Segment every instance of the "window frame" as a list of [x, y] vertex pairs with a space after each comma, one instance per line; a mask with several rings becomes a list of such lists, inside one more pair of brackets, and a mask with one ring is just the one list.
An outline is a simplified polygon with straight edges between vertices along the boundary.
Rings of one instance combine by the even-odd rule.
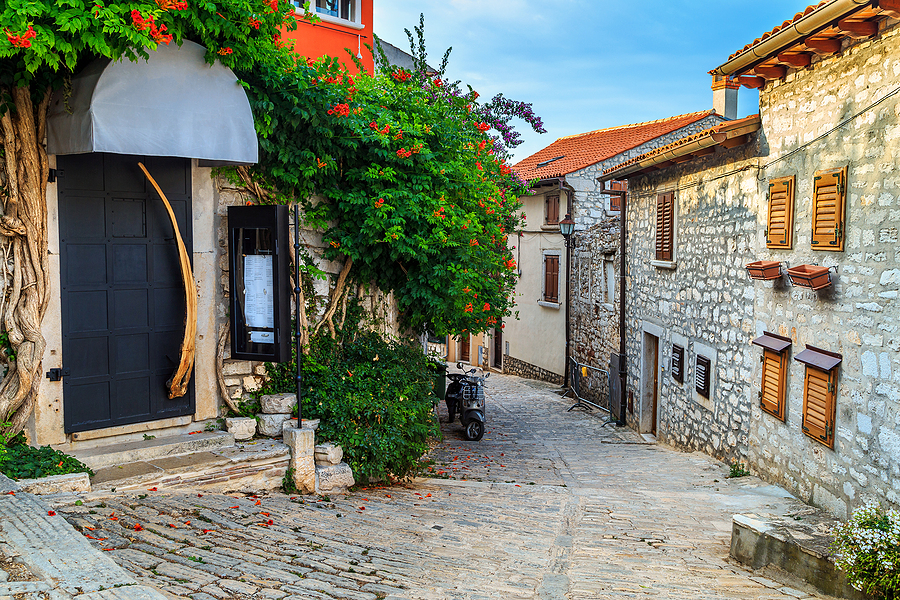
[[[558, 193], [549, 193], [544, 195], [544, 216], [543, 227], [553, 229], [558, 228], [560, 219], [560, 205], [561, 195]], [[555, 200], [556, 219], [551, 221], [551, 200]]]
[[[767, 198], [767, 224], [765, 233], [767, 249], [791, 249], [793, 244], [793, 227], [795, 196], [795, 178], [793, 175], [769, 180]], [[773, 241], [771, 236], [773, 229], [773, 218], [776, 212], [772, 206], [783, 194], [784, 198], [784, 238], [780, 241]]]
[[[676, 245], [677, 230], [676, 225], [676, 199], [674, 191], [657, 192], [654, 239], [654, 257], [650, 264], [657, 267], [673, 269], [677, 266]], [[668, 252], [660, 248], [660, 235], [661, 229], [664, 231], [668, 230]]]
[[[819, 170], [815, 172], [813, 182], [811, 216], [811, 232], [810, 245], [813, 250], [839, 252], [844, 250], [846, 225], [847, 167], [843, 166], [835, 169]], [[828, 205], [831, 193], [826, 189], [835, 184], [834, 203], [835, 222], [834, 241], [828, 236], [816, 232], [819, 213], [828, 214]], [[833, 181], [836, 177], [837, 181], [832, 184], [829, 179]]]
[[[541, 297], [537, 304], [545, 307], [558, 309], [561, 305], [561, 279], [560, 274], [562, 271], [562, 251], [558, 250], [544, 250], [542, 253], [542, 268], [541, 291]], [[556, 278], [556, 292], [553, 300], [548, 300], [547, 292], [548, 285], [547, 272], [548, 258], [555, 258], [557, 267]]]
[[[785, 413], [787, 396], [787, 377], [789, 369], [788, 356], [791, 350], [792, 342], [790, 338], [764, 331], [763, 335], [755, 339], [751, 343], [762, 348], [763, 353], [760, 359], [762, 364], [759, 397], [761, 410], [784, 422], [786, 417]], [[777, 376], [774, 398], [767, 399], [766, 389], [767, 377], [767, 372], [776, 361], [779, 369]]]
[[[801, 429], [805, 435], [824, 446], [834, 449], [836, 427], [837, 403], [838, 367], [842, 361], [842, 355], [808, 345], [805, 350], [796, 356], [795, 360], [805, 364], [804, 385], [803, 392], [804, 396]], [[810, 417], [814, 408], [821, 416], [818, 424]], [[810, 392], [812, 388], [821, 398], [811, 397]]]
[[[346, 19], [326, 13], [317, 11], [316, 0], [310, 0], [310, 12], [325, 22], [361, 30], [365, 27], [362, 22], [362, 0], [350, 0], [351, 8], [351, 19]], [[304, 15], [303, 0], [291, 0], [295, 7], [295, 14]]]

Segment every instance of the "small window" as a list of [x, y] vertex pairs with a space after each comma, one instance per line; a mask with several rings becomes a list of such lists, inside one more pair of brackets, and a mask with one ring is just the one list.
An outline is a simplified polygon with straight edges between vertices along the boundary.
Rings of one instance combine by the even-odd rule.
[[766, 331], [763, 336], [754, 339], [752, 343], [763, 348], [762, 363], [762, 379], [759, 397], [762, 410], [783, 421], [785, 420], [787, 361], [788, 353], [792, 344], [790, 339]]
[[676, 344], [672, 344], [672, 353], [671, 372], [673, 380], [679, 383], [684, 383], [684, 350], [683, 346]]
[[544, 255], [544, 280], [543, 301], [550, 303], [559, 303], [559, 255]]
[[545, 225], [558, 225], [559, 221], [559, 207], [560, 195], [548, 195], [545, 199]]
[[796, 360], [807, 365], [804, 381], [804, 396], [802, 426], [803, 432], [812, 439], [830, 448], [834, 448], [836, 404], [837, 368], [842, 360], [842, 355], [807, 345], [806, 349], [796, 356]]
[[710, 394], [711, 366], [711, 359], [702, 355], [697, 355], [696, 359], [695, 380], [695, 388], [697, 393], [708, 399]]
[[661, 261], [673, 261], [674, 237], [674, 192], [671, 192], [657, 195], [656, 237], [655, 254], [656, 260]]
[[355, 21], [353, 11], [354, 0], [316, 0], [315, 5], [317, 13], [324, 14], [341, 19], [351, 21]]
[[766, 233], [767, 248], [781, 248], [788, 249], [792, 247], [793, 214], [794, 202], [794, 177], [785, 177], [769, 181], [768, 202], [768, 217]]
[[846, 183], [846, 168], [825, 171], [817, 171], [814, 178], [813, 204], [812, 211], [812, 234], [811, 245], [813, 250], [844, 251], [844, 222]]
[[[621, 206], [622, 196], [617, 194], [613, 195], [610, 195], [610, 212], [621, 212]], [[614, 180], [610, 182], [610, 189], [612, 190], [627, 191], [627, 181], [618, 181]]]

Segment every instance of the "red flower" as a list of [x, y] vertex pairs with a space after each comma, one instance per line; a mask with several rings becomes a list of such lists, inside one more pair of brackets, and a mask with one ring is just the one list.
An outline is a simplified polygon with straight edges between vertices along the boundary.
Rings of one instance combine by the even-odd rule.
[[478, 246], [479, 244], [478, 240], [476, 239], [471, 239], [470, 242], [470, 246]]
[[470, 313], [473, 312], [473, 306], [470, 302], [469, 304], [467, 304], [464, 310], [464, 312]]
[[270, 10], [266, 12], [272, 13], [278, 11], [278, 0], [271, 0], [268, 2]]
[[475, 125], [476, 129], [480, 131], [484, 132], [488, 131], [491, 127], [487, 124], [483, 122], [482, 122]]
[[436, 87], [442, 87], [443, 83], [440, 78], [436, 78], [433, 82]]
[[55, 511], [51, 510], [48, 510], [48, 515], [50, 516], [54, 516], [56, 515]]
[[500, 169], [501, 174], [504, 175], [508, 175], [513, 170], [509, 166], [505, 164], [501, 164]]
[[475, 163], [478, 170], [483, 170], [483, 168], [481, 162], [477, 162]]
[[348, 104], [337, 104], [327, 111], [329, 115], [334, 115], [340, 117], [347, 117], [350, 113], [350, 109]]
[[262, 22], [253, 17], [249, 17], [248, 24], [255, 29], [259, 30], [261, 23]]
[[143, 531], [144, 528], [139, 524], [135, 524], [134, 526], [134, 530], [137, 531]]
[[489, 303], [485, 303], [483, 307], [483, 312], [489, 311], [491, 308]]
[[375, 208], [379, 209], [383, 206], [384, 202], [384, 200], [383, 198], [379, 198], [374, 204]]
[[393, 75], [391, 76], [397, 81], [401, 82], [405, 82], [410, 79], [412, 75], [408, 72], [401, 69], [391, 74]]
[[513, 259], [509, 259], [504, 263], [508, 270], [514, 270], [516, 266], [516, 261]]
[[223, 56], [232, 54], [233, 52], [232, 48], [228, 47], [223, 47], [218, 50], [218, 54]]
[[20, 35], [13, 34], [8, 30], [5, 31], [9, 42], [15, 47], [28, 48], [32, 45], [30, 40], [36, 38], [36, 33], [30, 24], [27, 31]]

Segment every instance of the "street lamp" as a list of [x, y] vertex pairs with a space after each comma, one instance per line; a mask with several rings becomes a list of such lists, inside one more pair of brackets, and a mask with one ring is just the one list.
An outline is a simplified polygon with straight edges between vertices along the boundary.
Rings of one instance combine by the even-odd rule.
[[571, 218], [571, 214], [567, 213], [564, 219], [558, 222], [560, 232], [565, 239], [566, 251], [566, 268], [565, 305], [565, 352], [564, 375], [564, 388], [569, 386], [570, 329], [569, 325], [570, 321], [570, 280], [571, 270], [570, 266], [571, 262], [571, 235], [574, 233], [575, 223]]

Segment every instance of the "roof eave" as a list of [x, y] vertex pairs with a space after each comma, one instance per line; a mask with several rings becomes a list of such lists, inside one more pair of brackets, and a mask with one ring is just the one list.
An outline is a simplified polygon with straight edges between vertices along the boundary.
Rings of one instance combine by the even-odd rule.
[[795, 44], [802, 39], [829, 25], [864, 6], [870, 4], [873, 0], [832, 0], [834, 1], [812, 12], [743, 52], [711, 71], [713, 75], [729, 76], [742, 73], [762, 61]]
[[761, 125], [758, 115], [756, 119], [738, 121], [720, 126], [695, 139], [685, 143], [676, 142], [651, 153], [645, 158], [624, 166], [605, 171], [598, 180], [603, 182], [615, 179], [625, 179], [645, 171], [657, 165], [721, 144], [726, 141], [757, 131]]

